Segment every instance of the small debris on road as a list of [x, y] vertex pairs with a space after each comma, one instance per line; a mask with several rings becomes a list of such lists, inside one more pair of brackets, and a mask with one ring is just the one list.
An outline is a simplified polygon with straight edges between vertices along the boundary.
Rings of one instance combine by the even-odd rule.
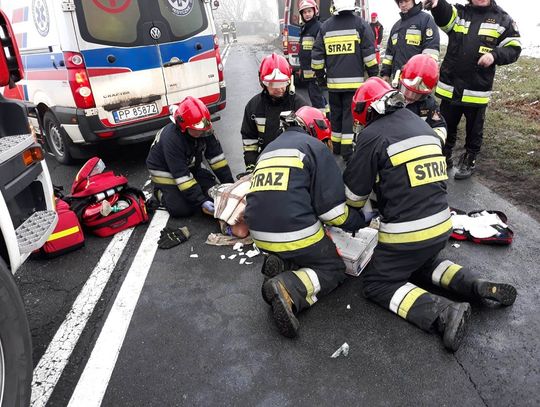
[[238, 255], [234, 254], [232, 256], [231, 254], [228, 258], [232, 260], [233, 259]]
[[349, 303], [346, 308], [349, 310], [351, 309], [351, 307]]
[[343, 356], [347, 357], [348, 355], [349, 349], [349, 345], [345, 342], [331, 355], [331, 358], [336, 358], [343, 354]]
[[460, 244], [456, 243], [452, 244], [452, 247], [457, 248], [461, 247], [460, 246]]
[[198, 258], [198, 254], [192, 254], [191, 253], [190, 258]]

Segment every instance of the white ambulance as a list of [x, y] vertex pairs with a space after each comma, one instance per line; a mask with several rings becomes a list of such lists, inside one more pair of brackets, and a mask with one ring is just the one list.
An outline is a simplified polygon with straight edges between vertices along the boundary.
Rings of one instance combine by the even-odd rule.
[[92, 147], [105, 143], [128, 144], [152, 139], [158, 129], [167, 123], [169, 113], [168, 106], [179, 102], [189, 95], [200, 98], [207, 104], [212, 114], [225, 108], [226, 88], [212, 11], [219, 3], [203, 0], [0, 0], [0, 5], [12, 22], [23, 60], [26, 77], [15, 89], [5, 91], [4, 96], [24, 100], [37, 106], [37, 116], [30, 119], [36, 129], [41, 129], [42, 140], [59, 162], [67, 164], [78, 158], [83, 158], [92, 153]]

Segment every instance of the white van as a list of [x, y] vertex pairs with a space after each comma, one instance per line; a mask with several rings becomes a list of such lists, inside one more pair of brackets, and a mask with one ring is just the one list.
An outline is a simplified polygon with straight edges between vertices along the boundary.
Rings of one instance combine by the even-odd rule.
[[12, 22], [23, 60], [26, 77], [17, 87], [4, 93], [6, 97], [22, 99], [36, 105], [38, 114], [31, 121], [35, 128], [40, 129], [43, 140], [59, 162], [70, 163], [75, 158], [83, 158], [91, 153], [91, 147], [106, 142], [126, 144], [153, 139], [157, 130], [167, 123], [169, 113], [168, 106], [179, 102], [188, 95], [200, 98], [207, 104], [212, 114], [225, 108], [226, 90], [210, 0], [0, 0], [2, 8]]

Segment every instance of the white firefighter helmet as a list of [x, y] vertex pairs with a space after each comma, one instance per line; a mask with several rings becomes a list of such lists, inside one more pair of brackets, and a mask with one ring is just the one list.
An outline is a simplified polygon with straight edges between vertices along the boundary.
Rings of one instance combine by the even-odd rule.
[[333, 0], [334, 12], [335, 14], [340, 12], [349, 10], [350, 11], [354, 11], [355, 9], [356, 3], [355, 5], [355, 0]]

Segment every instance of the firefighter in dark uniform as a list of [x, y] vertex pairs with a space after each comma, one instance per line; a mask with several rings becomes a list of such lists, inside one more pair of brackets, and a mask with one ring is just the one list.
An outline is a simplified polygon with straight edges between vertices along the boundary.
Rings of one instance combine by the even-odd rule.
[[261, 62], [259, 70], [259, 80], [263, 91], [255, 96], [246, 104], [241, 130], [245, 165], [247, 173], [253, 172], [257, 159], [262, 150], [279, 135], [280, 121], [280, 113], [286, 111], [294, 111], [307, 104], [303, 98], [290, 90], [292, 70], [286, 59], [274, 53], [265, 57]]
[[209, 188], [217, 184], [215, 178], [211, 172], [201, 167], [204, 156], [212, 170], [222, 183], [232, 183], [233, 179], [221, 146], [213, 133], [210, 118], [210, 114], [205, 104], [197, 98], [187, 97], [173, 110], [171, 118], [173, 122], [167, 125], [158, 132], [148, 155], [146, 162], [154, 187], [154, 196], [168, 211], [172, 217], [183, 217], [192, 215], [196, 209], [201, 208], [205, 214], [214, 214], [214, 205], [207, 193]]
[[312, 106], [317, 108], [326, 114], [329, 110], [326, 100], [320, 88], [315, 79], [315, 74], [311, 67], [311, 54], [315, 40], [320, 29], [319, 14], [319, 10], [315, 0], [300, 0], [298, 9], [304, 23], [301, 29], [299, 42], [300, 44], [299, 58], [303, 79], [307, 83], [309, 96]]
[[230, 32], [230, 28], [229, 24], [225, 21], [221, 24], [221, 29], [224, 41], [224, 44], [230, 44], [230, 38], [229, 36]]
[[429, 14], [422, 11], [422, 3], [415, 4], [415, 0], [395, 0], [401, 10], [400, 14], [401, 18], [394, 25], [391, 30], [388, 40], [384, 58], [382, 62], [381, 75], [386, 81], [391, 82], [395, 88], [399, 79], [398, 72], [412, 56], [423, 53], [430, 55], [436, 60], [438, 60], [439, 54], [440, 38], [438, 28], [433, 18]]
[[412, 283], [412, 279], [435, 285], [465, 297], [490, 299], [505, 305], [512, 305], [517, 294], [514, 286], [480, 280], [466, 268], [447, 260], [443, 261], [437, 258], [452, 232], [452, 222], [446, 195], [446, 165], [439, 137], [424, 121], [404, 107], [403, 96], [380, 78], [370, 78], [356, 93], [353, 99], [354, 118], [365, 127], [359, 137], [356, 150], [344, 173], [347, 201], [352, 207], [361, 208], [371, 192], [375, 192], [381, 217], [378, 240], [371, 262], [362, 275], [364, 294], [372, 300], [426, 331], [437, 330], [442, 334], [444, 345], [451, 351], [456, 351], [461, 344], [470, 312], [470, 303], [452, 301], [444, 297], [432, 294]]
[[329, 95], [330, 117], [332, 128], [332, 141], [335, 154], [341, 154], [344, 159], [348, 160], [352, 152], [353, 137], [352, 118], [350, 108], [351, 101], [355, 90], [363, 83], [366, 70], [369, 76], [376, 76], [379, 70], [375, 52], [373, 33], [368, 23], [354, 13], [355, 7], [355, 0], [333, 0], [334, 11], [335, 15], [326, 20], [322, 25], [314, 45], [312, 53], [312, 67], [320, 84], [327, 83]]
[[406, 107], [424, 120], [437, 134], [440, 137], [443, 147], [447, 136], [447, 132], [446, 123], [441, 113], [438, 105], [432, 93], [437, 84], [439, 76], [439, 70], [437, 62], [431, 57], [425, 54], [420, 54], [412, 57], [403, 67], [400, 77], [400, 92], [404, 95], [406, 102]]
[[463, 114], [466, 119], [466, 129], [465, 152], [461, 157], [454, 179], [465, 179], [471, 176], [475, 168], [475, 162], [482, 145], [485, 115], [494, 80], [496, 65], [504, 65], [516, 62], [521, 52], [520, 34], [512, 18], [492, 0], [473, 0], [466, 5], [450, 5], [444, 0], [426, 2], [426, 7], [431, 7], [435, 21], [449, 37], [448, 48], [441, 67], [439, 84], [436, 89], [436, 95], [442, 99], [441, 111], [448, 125], [448, 137], [444, 152], [450, 165], [452, 163], [452, 150], [457, 140], [457, 127]]
[[378, 19], [378, 15], [375, 11], [371, 15], [371, 19], [370, 26], [373, 32], [375, 39], [375, 47], [376, 53], [377, 63], [380, 63], [380, 46], [382, 42], [384, 30], [383, 26]]
[[303, 107], [286, 120], [286, 131], [266, 147], [260, 156], [252, 177], [245, 215], [253, 240], [260, 249], [271, 254], [264, 263], [262, 272], [268, 278], [263, 285], [263, 298], [272, 305], [274, 318], [280, 333], [288, 337], [296, 337], [299, 325], [295, 314], [313, 305], [318, 299], [332, 291], [345, 280], [345, 264], [337, 252], [335, 245], [324, 232], [323, 224], [332, 225], [351, 231], [357, 230], [365, 219], [359, 212], [349, 209], [345, 202], [345, 193], [340, 171], [329, 149], [331, 145], [329, 121], [323, 113], [312, 107]]
[[231, 21], [230, 24], [230, 31], [232, 35], [233, 41], [235, 44], [237, 41], [237, 31], [236, 26], [234, 21]]

